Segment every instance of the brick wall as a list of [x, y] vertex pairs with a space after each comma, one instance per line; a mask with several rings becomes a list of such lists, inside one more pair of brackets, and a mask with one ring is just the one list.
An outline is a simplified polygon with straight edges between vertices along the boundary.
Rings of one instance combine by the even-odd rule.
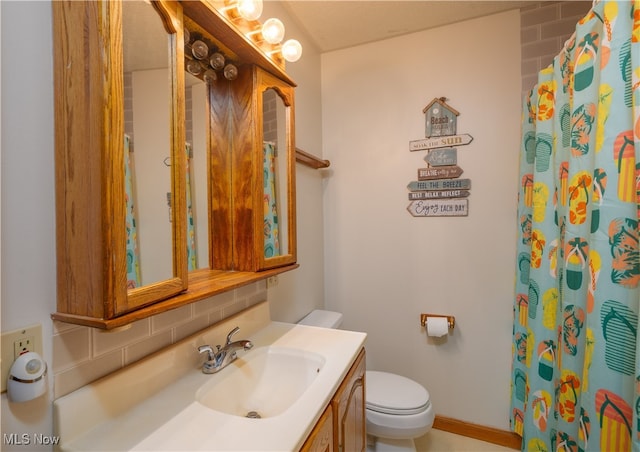
[[579, 20], [583, 18], [592, 6], [592, 1], [541, 1], [521, 9], [521, 50], [522, 86], [523, 93], [532, 88], [537, 81], [537, 73], [552, 63], [554, 57], [559, 53], [567, 39], [571, 37]]

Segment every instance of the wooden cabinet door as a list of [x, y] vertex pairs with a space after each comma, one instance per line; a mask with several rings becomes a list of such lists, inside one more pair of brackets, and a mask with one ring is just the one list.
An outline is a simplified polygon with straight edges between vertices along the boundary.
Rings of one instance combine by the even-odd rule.
[[334, 452], [333, 425], [333, 412], [330, 404], [325, 410], [320, 419], [305, 442], [301, 450], [304, 452]]
[[366, 451], [365, 389], [365, 353], [363, 349], [334, 397], [332, 404], [335, 413], [334, 424], [334, 446], [336, 451], [343, 452]]

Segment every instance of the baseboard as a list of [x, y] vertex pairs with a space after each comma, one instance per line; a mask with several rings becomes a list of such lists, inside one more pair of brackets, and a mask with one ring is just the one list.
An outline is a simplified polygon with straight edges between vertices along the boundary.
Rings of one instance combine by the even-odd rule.
[[433, 426], [433, 428], [468, 437], [484, 441], [513, 449], [520, 450], [522, 441], [521, 437], [515, 433], [490, 427], [484, 426], [437, 415], [436, 415]]

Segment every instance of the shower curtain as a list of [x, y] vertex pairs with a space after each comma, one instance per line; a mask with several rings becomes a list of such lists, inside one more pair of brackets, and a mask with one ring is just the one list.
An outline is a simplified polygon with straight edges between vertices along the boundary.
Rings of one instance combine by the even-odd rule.
[[597, 3], [576, 28], [576, 32], [550, 66], [539, 73], [538, 82], [526, 98], [523, 107], [514, 314], [510, 420], [512, 429], [523, 437], [522, 449], [541, 451], [613, 451], [640, 450], [640, 349], [637, 342], [638, 315], [640, 302], [639, 212], [640, 204], [640, 0], [630, 1], [604, 1]]
[[268, 258], [280, 255], [277, 196], [276, 181], [276, 154], [275, 145], [270, 142], [264, 142], [263, 147], [263, 162], [264, 174], [263, 178], [264, 182], [263, 192], [264, 194], [264, 257]]
[[193, 153], [191, 144], [187, 143], [185, 147], [186, 155], [186, 194], [187, 216], [187, 253], [188, 271], [192, 271], [198, 268], [197, 259], [196, 232], [194, 214], [193, 197], [192, 174], [192, 170], [191, 161]]
[[134, 183], [134, 176], [133, 163], [131, 157], [131, 140], [129, 136], [125, 134], [124, 141], [125, 191], [126, 213], [126, 226], [127, 240], [126, 244], [127, 264], [127, 287], [130, 289], [141, 286], [141, 275], [139, 261], [139, 253], [135, 206], [133, 189]]

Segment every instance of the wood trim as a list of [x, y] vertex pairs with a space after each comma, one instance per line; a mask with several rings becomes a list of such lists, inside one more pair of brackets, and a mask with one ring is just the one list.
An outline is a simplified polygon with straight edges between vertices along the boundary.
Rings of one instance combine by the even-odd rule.
[[515, 433], [477, 424], [470, 423], [463, 421], [438, 415], [436, 415], [433, 426], [433, 428], [468, 437], [517, 450], [521, 449], [522, 438]]
[[107, 330], [121, 327], [139, 320], [171, 310], [252, 283], [298, 268], [299, 263], [259, 272], [228, 272], [208, 269], [189, 272], [188, 290], [167, 300], [158, 302], [111, 319], [106, 319], [61, 312], [52, 313], [51, 318], [55, 320]]
[[297, 162], [310, 167], [314, 169], [318, 169], [327, 168], [330, 166], [330, 161], [328, 160], [321, 159], [298, 148], [295, 148]]

